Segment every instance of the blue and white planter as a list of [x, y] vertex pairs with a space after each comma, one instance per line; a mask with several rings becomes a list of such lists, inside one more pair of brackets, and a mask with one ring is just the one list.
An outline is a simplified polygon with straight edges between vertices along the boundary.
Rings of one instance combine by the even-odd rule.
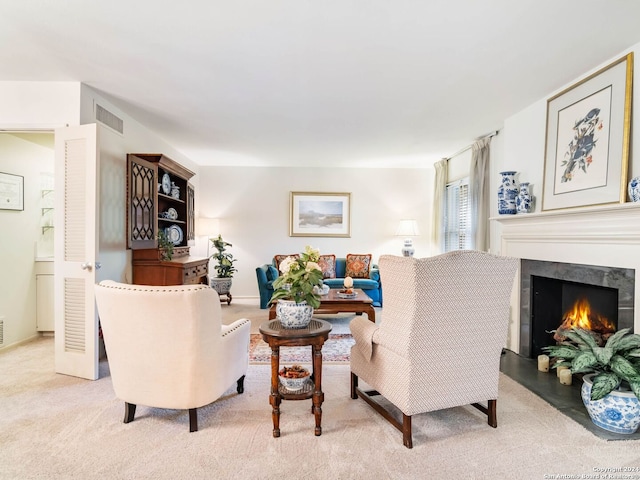
[[632, 391], [627, 391], [615, 390], [600, 400], [594, 401], [590, 400], [592, 385], [592, 379], [596, 374], [590, 374], [583, 377], [583, 384], [581, 390], [582, 399], [593, 422], [597, 426], [611, 432], [623, 434], [634, 434], [640, 425], [640, 401]]
[[293, 329], [306, 328], [311, 321], [314, 309], [305, 301], [298, 303], [291, 300], [286, 300], [278, 299], [276, 306], [276, 317], [284, 328], [289, 328]]
[[629, 197], [632, 202], [640, 202], [640, 177], [635, 177], [631, 179], [628, 185], [628, 191]]
[[515, 179], [516, 171], [505, 171], [499, 173], [502, 175], [501, 184], [498, 190], [498, 214], [517, 214], [516, 200], [519, 190]]

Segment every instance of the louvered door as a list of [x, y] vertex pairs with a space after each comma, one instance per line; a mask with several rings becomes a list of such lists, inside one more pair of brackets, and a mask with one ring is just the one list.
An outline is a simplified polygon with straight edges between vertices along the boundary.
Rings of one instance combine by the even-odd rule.
[[98, 169], [97, 128], [95, 124], [58, 129], [55, 133], [55, 158], [56, 192], [55, 219], [55, 366], [56, 372], [94, 380], [98, 378], [98, 323], [94, 298], [97, 258], [97, 219]]

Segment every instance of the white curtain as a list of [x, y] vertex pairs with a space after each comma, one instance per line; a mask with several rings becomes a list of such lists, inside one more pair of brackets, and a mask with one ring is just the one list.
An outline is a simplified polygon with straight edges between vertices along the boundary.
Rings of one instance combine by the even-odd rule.
[[472, 146], [472, 157], [470, 169], [470, 186], [471, 206], [472, 232], [475, 232], [475, 243], [474, 247], [476, 250], [485, 251], [489, 248], [489, 213], [490, 209], [489, 205], [489, 180], [490, 174], [489, 170], [491, 137], [487, 137], [475, 142]]
[[444, 217], [444, 202], [448, 171], [448, 160], [446, 158], [434, 163], [435, 173], [433, 208], [432, 242], [435, 247], [435, 253], [439, 253], [442, 251], [444, 227], [443, 219]]

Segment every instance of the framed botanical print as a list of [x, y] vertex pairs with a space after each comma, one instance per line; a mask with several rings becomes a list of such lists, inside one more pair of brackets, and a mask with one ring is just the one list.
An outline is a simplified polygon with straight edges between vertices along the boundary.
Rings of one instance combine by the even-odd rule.
[[630, 136], [632, 76], [633, 68], [633, 54], [632, 52], [551, 98], [547, 101], [547, 117], [542, 210], [549, 210], [624, 202], [625, 198]]

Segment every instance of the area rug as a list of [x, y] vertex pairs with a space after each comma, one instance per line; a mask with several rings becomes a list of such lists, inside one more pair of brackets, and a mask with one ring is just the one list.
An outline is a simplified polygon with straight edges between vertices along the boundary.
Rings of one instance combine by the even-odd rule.
[[[329, 334], [329, 337], [323, 346], [322, 350], [323, 358], [323, 363], [349, 363], [351, 346], [356, 343], [351, 334]], [[271, 349], [267, 343], [262, 339], [262, 335], [258, 334], [251, 334], [250, 341], [250, 349], [249, 360], [250, 364], [270, 364], [271, 360]], [[280, 347], [280, 364], [293, 363], [311, 363], [312, 346], [303, 346], [299, 347]]]

